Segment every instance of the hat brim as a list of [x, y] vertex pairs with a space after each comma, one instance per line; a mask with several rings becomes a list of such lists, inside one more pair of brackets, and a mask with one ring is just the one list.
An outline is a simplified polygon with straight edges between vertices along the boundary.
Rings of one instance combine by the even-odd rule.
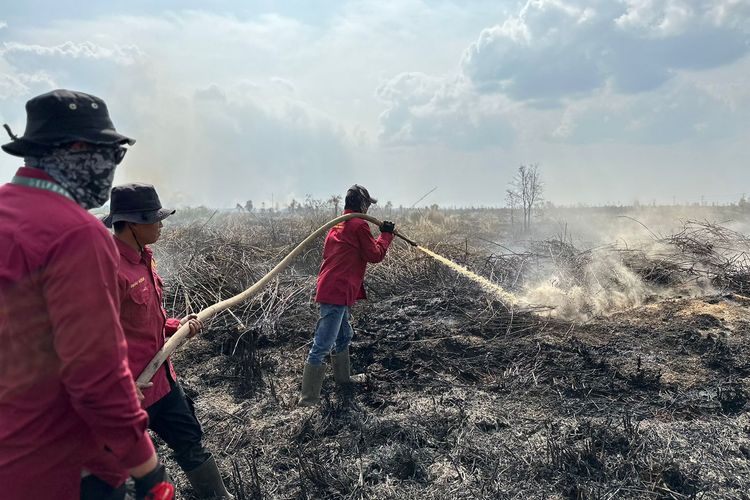
[[161, 221], [174, 214], [177, 210], [162, 208], [154, 211], [118, 213], [111, 213], [102, 219], [102, 221], [106, 227], [111, 228], [115, 222], [124, 221], [139, 224], [152, 224]]
[[42, 154], [50, 149], [50, 147], [20, 138], [18, 138], [9, 143], [5, 144], [1, 146], [2, 150], [11, 155], [21, 157], [37, 156]]
[[1, 146], [4, 151], [8, 154], [21, 157], [32, 156], [43, 154], [51, 148], [64, 144], [76, 142], [84, 142], [93, 144], [108, 145], [119, 145], [126, 144], [131, 145], [135, 144], [135, 140], [119, 133], [112, 129], [106, 129], [84, 134], [73, 134], [61, 136], [49, 137], [40, 137], [33, 141], [20, 137], [12, 141]]

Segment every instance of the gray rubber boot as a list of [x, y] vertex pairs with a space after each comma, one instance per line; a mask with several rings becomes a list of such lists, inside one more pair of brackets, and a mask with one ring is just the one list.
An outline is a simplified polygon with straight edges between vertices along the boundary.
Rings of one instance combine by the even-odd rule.
[[187, 478], [192, 486], [196, 496], [202, 499], [235, 499], [226, 489], [214, 458], [211, 457], [198, 467], [186, 473]]
[[313, 406], [320, 403], [320, 395], [326, 368], [326, 364], [316, 365], [305, 363], [303, 372], [303, 376], [301, 394], [297, 404], [300, 406]]
[[365, 382], [366, 378], [366, 374], [360, 374], [351, 376], [351, 369], [349, 349], [348, 347], [339, 353], [332, 353], [331, 356], [334, 379], [336, 383], [340, 385]]

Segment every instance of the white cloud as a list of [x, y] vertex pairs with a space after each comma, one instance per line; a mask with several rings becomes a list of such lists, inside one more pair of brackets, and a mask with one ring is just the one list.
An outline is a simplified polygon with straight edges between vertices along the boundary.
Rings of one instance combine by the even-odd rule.
[[[585, 2], [565, 0], [529, 0], [517, 15], [509, 16], [504, 22], [482, 31], [477, 41], [466, 50], [461, 61], [462, 73], [452, 78], [402, 72], [380, 87], [378, 95], [388, 106], [380, 117], [381, 139], [386, 144], [440, 143], [469, 148], [503, 145], [511, 140], [587, 143], [618, 141], [622, 143], [669, 144], [690, 139], [704, 142], [744, 133], [749, 118], [742, 101], [748, 64], [740, 57], [750, 49], [740, 18], [750, 19], [750, 9], [740, 8], [737, 0], [726, 0], [721, 8], [714, 2], [623, 0], [616, 2]], [[713, 76], [701, 83], [701, 75], [730, 67], [726, 74]]]
[[681, 35], [693, 25], [699, 13], [691, 3], [680, 0], [670, 0], [657, 2], [653, 0], [626, 0], [627, 10], [619, 17], [615, 19], [615, 25], [623, 30], [636, 32], [648, 37], [662, 38]]
[[378, 97], [389, 106], [380, 116], [381, 131], [379, 140], [388, 145], [401, 145], [433, 143], [471, 149], [507, 145], [514, 134], [503, 106], [503, 100], [495, 97], [477, 95], [461, 77], [451, 80], [433, 77], [419, 73], [402, 73], [382, 85], [377, 91]]
[[750, 51], [747, 29], [750, 11], [735, 0], [726, 0], [718, 5], [713, 1], [688, 2], [681, 0], [629, 0], [589, 2], [566, 0], [529, 0], [517, 15], [496, 26], [483, 30], [478, 39], [465, 52], [461, 62], [462, 70], [481, 92], [503, 92], [515, 100], [558, 100], [584, 97], [611, 84], [620, 93], [635, 93], [655, 89], [672, 78], [679, 70], [715, 68], [739, 59]]
[[732, 137], [750, 121], [750, 115], [745, 108], [735, 109], [687, 79], [673, 80], [659, 92], [653, 91], [636, 96], [608, 94], [574, 103], [567, 107], [560, 125], [552, 134], [558, 139], [571, 143], [585, 143], [610, 142], [640, 144], [671, 144], [689, 140], [701, 143]]
[[516, 17], [510, 17], [502, 24], [483, 30], [480, 34], [478, 40], [465, 51], [461, 63], [462, 71], [480, 91], [505, 93], [514, 99], [549, 99], [564, 95], [583, 94], [596, 88], [600, 83], [598, 76], [598, 48], [589, 41], [597, 38], [598, 15], [592, 15], [591, 9], [577, 8], [561, 1], [540, 0], [527, 3]]
[[8, 26], [7, 22], [0, 20], [0, 29], [6, 28]]
[[89, 59], [111, 60], [123, 65], [130, 65], [144, 55], [136, 45], [116, 45], [112, 48], [107, 48], [88, 41], [77, 43], [69, 41], [53, 46], [47, 46], [36, 44], [26, 44], [14, 42], [4, 42], [0, 48], [0, 57], [6, 57], [18, 54], [27, 54], [39, 56], [62, 57]]
[[272, 83], [289, 92], [295, 92], [296, 90], [294, 83], [287, 79], [279, 77], [271, 77], [269, 81]]
[[55, 83], [52, 77], [43, 71], [39, 71], [31, 74], [19, 73], [0, 73], [0, 100], [4, 100], [24, 96], [35, 93], [38, 89], [40, 91], [55, 87]]
[[664, 38], [685, 35], [692, 31], [710, 29], [736, 31], [743, 32], [747, 35], [750, 28], [750, 4], [744, 0], [621, 0], [626, 7], [625, 12], [619, 17], [615, 19], [615, 23], [618, 28], [643, 36], [651, 38]]
[[746, 34], [750, 33], [750, 3], [745, 0], [725, 0], [709, 2], [710, 7], [708, 11], [708, 17], [716, 26], [729, 26], [733, 29], [741, 30]]

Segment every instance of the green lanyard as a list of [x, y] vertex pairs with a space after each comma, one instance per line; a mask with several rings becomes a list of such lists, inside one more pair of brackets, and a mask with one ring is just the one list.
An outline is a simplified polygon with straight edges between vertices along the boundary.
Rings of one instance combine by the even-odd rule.
[[16, 184], [50, 191], [54, 192], [75, 201], [73, 197], [66, 189], [55, 183], [47, 180], [18, 176], [14, 176], [11, 181], [12, 184]]

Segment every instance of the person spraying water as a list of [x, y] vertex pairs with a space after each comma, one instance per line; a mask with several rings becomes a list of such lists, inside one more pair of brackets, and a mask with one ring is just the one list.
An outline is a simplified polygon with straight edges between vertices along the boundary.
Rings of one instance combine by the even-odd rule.
[[[377, 263], [383, 260], [394, 236], [395, 224], [385, 220], [380, 226], [381, 235], [376, 240], [372, 235], [366, 220], [355, 218], [338, 224], [330, 229], [326, 238], [323, 251], [323, 260], [317, 280], [315, 301], [319, 304], [320, 318], [317, 323], [312, 346], [307, 356], [304, 367], [299, 406], [312, 406], [320, 403], [320, 393], [326, 369], [325, 359], [330, 353], [335, 383], [345, 385], [359, 379], [351, 379], [349, 347], [353, 334], [350, 322], [350, 309], [356, 301], [367, 299], [363, 281], [367, 263]], [[344, 214], [360, 212], [366, 214], [370, 206], [377, 202], [363, 186], [355, 184], [346, 193]]]

